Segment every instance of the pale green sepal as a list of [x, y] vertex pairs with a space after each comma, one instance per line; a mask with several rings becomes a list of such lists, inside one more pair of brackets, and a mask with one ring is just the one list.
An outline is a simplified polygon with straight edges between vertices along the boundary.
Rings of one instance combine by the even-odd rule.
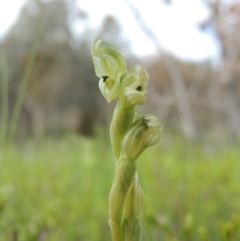
[[110, 77], [114, 79], [116, 78], [117, 74], [124, 74], [127, 72], [127, 68], [125, 59], [123, 56], [116, 47], [105, 41], [104, 39], [98, 38], [93, 42], [92, 49], [92, 53], [93, 61], [95, 68], [96, 75], [100, 78], [102, 78], [102, 76], [106, 76]]
[[161, 131], [162, 127], [161, 124], [157, 118], [157, 117], [150, 115], [146, 115], [133, 123], [124, 137], [123, 141], [122, 142], [122, 150], [121, 154], [131, 161], [135, 161], [138, 157], [146, 148], [155, 144], [160, 140], [161, 136]]

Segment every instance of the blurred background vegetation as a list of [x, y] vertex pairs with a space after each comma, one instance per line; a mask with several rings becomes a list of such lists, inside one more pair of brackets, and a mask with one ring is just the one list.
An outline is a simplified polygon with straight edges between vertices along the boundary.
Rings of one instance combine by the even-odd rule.
[[[31, 136], [35, 137], [50, 133], [59, 133], [63, 131], [76, 131], [81, 134], [89, 136], [94, 135], [94, 125], [105, 125], [109, 123], [112, 110], [104, 101], [98, 90], [98, 80], [95, 75], [90, 53], [92, 41], [97, 37], [102, 37], [115, 44], [123, 51], [130, 67], [139, 63], [145, 65], [150, 74], [149, 97], [148, 105], [140, 110], [155, 113], [161, 120], [165, 129], [171, 129], [181, 134], [184, 138], [193, 139], [207, 139], [213, 137], [219, 140], [236, 141], [240, 135], [240, 97], [240, 79], [239, 57], [240, 53], [239, 40], [239, 4], [234, 4], [222, 7], [220, 1], [205, 2], [211, 12], [211, 16], [204, 21], [199, 23], [199, 28], [203, 29], [212, 26], [216, 35], [220, 46], [221, 56], [217, 65], [207, 60], [200, 62], [185, 62], [173, 56], [166, 52], [155, 35], [129, 2], [129, 6], [141, 29], [155, 45], [158, 51], [153, 55], [139, 58], [130, 51], [128, 42], [119, 24], [113, 15], [105, 17], [99, 29], [92, 29], [88, 23], [89, 15], [77, 6], [75, 1], [58, 0], [48, 1], [32, 0], [26, 2], [21, 11], [15, 24], [10, 28], [5, 37], [1, 42], [1, 80], [5, 76], [8, 82], [9, 89], [8, 98], [8, 111], [10, 119], [24, 76], [32, 64], [26, 79], [25, 90], [18, 123], [17, 135], [20, 139]], [[73, 23], [84, 26], [83, 30], [76, 36], [73, 29]], [[1, 101], [7, 92], [1, 91]], [[2, 83], [1, 89], [5, 89]], [[1, 104], [1, 110], [5, 107]]]
[[[137, 64], [143, 64], [149, 72], [150, 78], [148, 90], [150, 98], [145, 106], [138, 109], [139, 114], [152, 113], [159, 117], [164, 127], [162, 141], [158, 146], [146, 152], [140, 159], [140, 180], [143, 186], [145, 207], [144, 216], [144, 240], [240, 240], [239, 226], [240, 222], [240, 147], [240, 4], [236, 1], [227, 5], [220, 1], [203, 1], [211, 13], [198, 27], [203, 31], [211, 26], [220, 47], [220, 56], [216, 64], [209, 60], [194, 62], [180, 60], [165, 50], [157, 36], [131, 2], [126, 2], [142, 31], [156, 47], [156, 54], [138, 57], [129, 49], [129, 40], [124, 36], [122, 27], [113, 14], [106, 16], [98, 29], [89, 26], [89, 14], [77, 6], [75, 0], [28, 0], [21, 10], [17, 20], [0, 43], [0, 216], [0, 241], [61, 240], [73, 241], [77, 240], [100, 241], [111, 240], [107, 219], [107, 199], [111, 184], [114, 170], [108, 134], [108, 129], [115, 103], [107, 105], [100, 93], [91, 57], [91, 44], [96, 37], [101, 37], [115, 44], [126, 57], [129, 68]], [[77, 36], [74, 32], [73, 22], [83, 29]], [[171, 0], [163, 2], [171, 7]]]

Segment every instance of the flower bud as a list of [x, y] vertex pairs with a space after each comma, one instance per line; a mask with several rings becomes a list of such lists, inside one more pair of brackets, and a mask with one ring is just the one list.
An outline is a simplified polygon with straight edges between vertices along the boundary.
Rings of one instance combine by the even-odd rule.
[[127, 69], [126, 62], [123, 56], [116, 47], [110, 44], [104, 40], [99, 38], [93, 42], [92, 51], [92, 56], [96, 74], [100, 78], [99, 85], [100, 89], [103, 95], [109, 103], [110, 102], [119, 96], [119, 89], [120, 82], [123, 76], [127, 73]]
[[145, 103], [148, 97], [148, 94], [146, 89], [149, 77], [149, 76], [145, 68], [141, 66], [136, 66], [128, 72], [122, 81], [121, 86], [120, 94], [120, 98], [125, 104], [127, 106], [141, 105]]
[[129, 130], [124, 137], [123, 141], [122, 142], [122, 151], [121, 155], [131, 161], [135, 161], [138, 157], [146, 148], [155, 144], [160, 140], [162, 127], [157, 117], [151, 115], [147, 115], [143, 117], [134, 122], [131, 126]]

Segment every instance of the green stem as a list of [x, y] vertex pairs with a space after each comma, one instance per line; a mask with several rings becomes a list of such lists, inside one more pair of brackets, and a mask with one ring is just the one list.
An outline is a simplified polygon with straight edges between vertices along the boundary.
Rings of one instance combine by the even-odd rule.
[[112, 121], [110, 127], [110, 135], [112, 147], [114, 155], [116, 161], [119, 159], [121, 151], [121, 146], [122, 140], [124, 136], [133, 122], [135, 117], [135, 108], [131, 106], [132, 107], [127, 107], [122, 103], [119, 101], [116, 106], [113, 115]]
[[122, 220], [122, 213], [126, 197], [136, 172], [137, 167], [136, 166], [135, 162], [130, 161], [125, 158], [120, 158], [119, 162], [117, 163], [116, 164], [116, 171], [111, 191], [110, 190], [109, 201], [109, 209], [110, 223], [112, 234], [112, 240], [115, 241], [123, 241], [122, 236], [121, 224]]

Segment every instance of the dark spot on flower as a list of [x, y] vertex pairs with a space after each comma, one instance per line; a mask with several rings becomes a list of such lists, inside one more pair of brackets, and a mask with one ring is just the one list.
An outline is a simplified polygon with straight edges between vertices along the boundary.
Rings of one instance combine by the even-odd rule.
[[144, 126], [147, 130], [149, 126], [148, 127], [148, 123], [151, 122], [147, 119], [143, 118], [142, 123], [143, 127]]
[[104, 83], [107, 79], [108, 78], [110, 78], [108, 76], [105, 75], [103, 76], [102, 77]]
[[142, 89], [141, 85], [140, 87], [139, 85], [136, 89], [137, 91], [141, 91]]

